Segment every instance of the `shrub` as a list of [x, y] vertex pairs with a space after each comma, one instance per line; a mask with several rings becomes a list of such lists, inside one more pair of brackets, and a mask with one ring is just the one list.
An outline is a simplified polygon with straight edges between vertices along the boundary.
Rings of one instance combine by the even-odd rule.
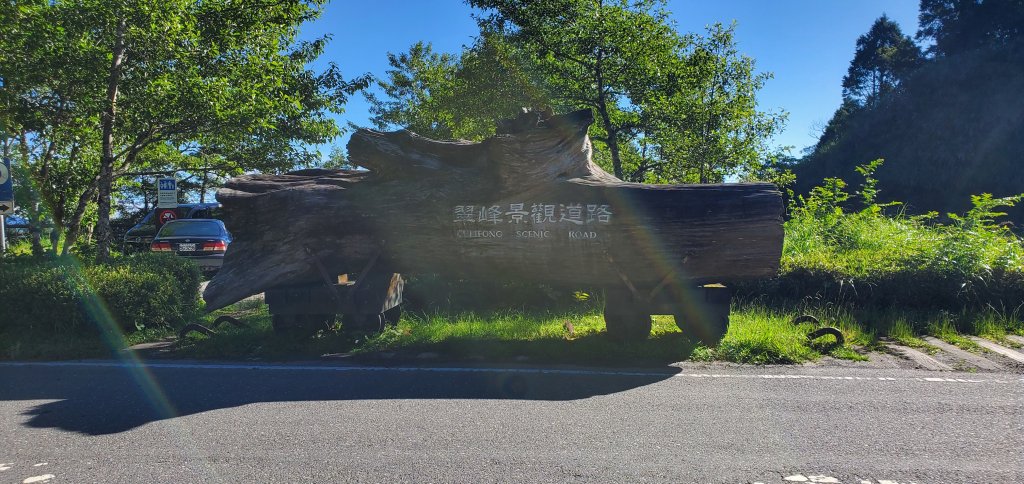
[[80, 328], [87, 322], [81, 304], [88, 285], [82, 273], [70, 264], [65, 265], [31, 260], [23, 260], [0, 265], [0, 293], [5, 298], [0, 308], [0, 329], [17, 328], [31, 330], [63, 331]]
[[198, 297], [199, 270], [192, 262], [174, 256], [146, 254], [120, 259], [110, 264], [84, 266], [72, 258], [50, 259], [26, 259], [0, 265], [0, 293], [4, 294], [4, 304], [0, 306], [0, 331], [15, 330], [64, 332], [119, 327], [130, 331], [141, 326], [167, 325], [172, 326], [181, 325], [196, 314], [199, 302]]
[[137, 271], [128, 266], [98, 267], [89, 268], [87, 277], [94, 292], [85, 299], [86, 306], [94, 318], [104, 318], [103, 322], [109, 321], [119, 325], [124, 329], [133, 329], [138, 326], [155, 325], [170, 325], [180, 322], [181, 308], [176, 307], [174, 303], [178, 290], [172, 285], [173, 281], [163, 274]]
[[789, 299], [809, 298], [833, 302], [952, 309], [991, 307], [1014, 307], [1024, 302], [1024, 242], [994, 220], [1003, 214], [998, 209], [1018, 203], [1024, 196], [995, 198], [988, 194], [972, 197], [974, 208], [963, 215], [949, 214], [950, 224], [937, 223], [935, 213], [915, 217], [907, 216], [896, 203], [880, 205], [874, 201], [878, 191], [872, 172], [882, 163], [878, 160], [857, 169], [866, 179], [856, 194], [863, 207], [859, 210], [844, 208], [851, 197], [843, 180], [828, 179], [823, 186], [814, 189], [807, 198], [797, 196], [790, 208], [790, 218], [785, 225], [785, 237], [780, 277], [747, 289]]
[[160, 274], [171, 279], [169, 287], [174, 289], [169, 296], [174, 307], [183, 310], [173, 318], [177, 321], [190, 317], [199, 309], [199, 287], [201, 279], [201, 273], [197, 265], [190, 261], [170, 254], [141, 253], [119, 259], [115, 265], [125, 265], [139, 271]]

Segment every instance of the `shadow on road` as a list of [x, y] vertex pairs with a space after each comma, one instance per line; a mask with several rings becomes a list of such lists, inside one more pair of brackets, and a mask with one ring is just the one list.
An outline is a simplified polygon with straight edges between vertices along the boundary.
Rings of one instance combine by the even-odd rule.
[[404, 399], [500, 399], [566, 401], [626, 391], [665, 380], [679, 371], [675, 368], [638, 372], [596, 372], [580, 371], [550, 372], [527, 369], [494, 370], [424, 369], [363, 369], [342, 371], [327, 369], [287, 370], [283, 369], [130, 367], [62, 366], [0, 366], [0, 401], [55, 400], [34, 407], [23, 414], [29, 418], [22, 425], [39, 428], [54, 428], [92, 435], [118, 433], [155, 421], [255, 403], [310, 401], [336, 401]]

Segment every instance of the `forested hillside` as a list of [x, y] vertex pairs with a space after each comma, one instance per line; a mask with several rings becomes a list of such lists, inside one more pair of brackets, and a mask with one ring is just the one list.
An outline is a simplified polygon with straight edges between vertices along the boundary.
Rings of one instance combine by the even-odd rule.
[[[989, 9], [978, 13], [963, 5], [977, 2], [927, 1], [922, 2], [922, 29], [916, 37], [928, 47], [929, 57], [915, 59], [913, 52], [895, 60], [892, 54], [910, 40], [897, 29], [886, 31], [887, 38], [880, 39], [879, 23], [889, 22], [883, 17], [858, 43], [858, 53], [844, 82], [844, 103], [827, 126], [814, 150], [796, 165], [797, 191], [804, 194], [826, 177], [855, 178], [855, 166], [880, 157], [887, 161], [877, 174], [882, 190], [880, 199], [905, 201], [912, 212], [961, 212], [970, 207], [970, 195], [986, 193], [1004, 197], [1024, 192], [1024, 41], [1020, 40], [1022, 1], [992, 1], [976, 3]], [[1017, 207], [1010, 216], [1019, 224], [1024, 220], [1024, 211]]]

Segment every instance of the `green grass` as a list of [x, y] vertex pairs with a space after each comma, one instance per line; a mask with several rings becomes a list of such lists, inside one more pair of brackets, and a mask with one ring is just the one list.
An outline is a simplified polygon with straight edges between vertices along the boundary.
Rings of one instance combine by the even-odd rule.
[[811, 343], [806, 336], [813, 328], [810, 324], [794, 325], [790, 321], [799, 314], [794, 310], [773, 310], [747, 303], [734, 309], [729, 332], [717, 347], [693, 346], [669, 316], [654, 316], [651, 336], [643, 341], [622, 344], [607, 337], [602, 316], [596, 311], [557, 313], [504, 312], [406, 315], [397, 326], [375, 335], [349, 335], [337, 330], [322, 331], [311, 337], [273, 334], [266, 309], [250, 310], [244, 318], [249, 328], [230, 328], [212, 336], [194, 335], [179, 344], [178, 356], [198, 358], [254, 358], [281, 359], [339, 354], [357, 357], [415, 359], [423, 355], [433, 355], [431, 359], [473, 362], [517, 362], [615, 365], [619, 366], [665, 364], [688, 360], [706, 361], [715, 360], [761, 364], [813, 361], [825, 356], [856, 360], [866, 359], [856, 348], [871, 346], [874, 334], [864, 332], [848, 315], [836, 322], [846, 338], [846, 345], [836, 345], [830, 336]]
[[943, 317], [937, 318], [930, 323], [927, 328], [926, 333], [946, 342], [968, 351], [977, 352], [982, 352], [981, 348], [973, 341], [958, 331], [953, 319], [944, 313]]
[[[378, 334], [350, 334], [337, 330], [321, 331], [311, 337], [274, 334], [270, 327], [269, 316], [265, 314], [251, 314], [244, 318], [250, 327], [229, 329], [209, 337], [196, 334], [180, 344], [179, 354], [186, 357], [209, 358], [252, 358], [281, 359], [339, 354], [367, 357], [379, 357], [397, 353], [403, 358], [415, 358], [424, 353], [437, 355], [436, 360], [448, 360], [501, 362], [624, 363], [631, 361], [666, 363], [685, 359], [692, 348], [686, 346], [678, 330], [673, 332], [674, 324], [661, 318], [655, 322], [655, 332], [648, 341], [629, 345], [619, 345], [607, 339], [601, 330], [600, 317], [595, 314], [526, 314], [514, 312], [501, 312], [488, 314], [465, 313], [446, 316], [440, 314], [424, 315], [406, 315], [398, 325]], [[571, 321], [575, 332], [571, 334], [564, 327], [565, 320]]]
[[937, 348], [927, 344], [924, 340], [920, 339], [914, 331], [910, 323], [905, 318], [899, 318], [894, 321], [887, 332], [889, 339], [904, 346], [920, 349], [932, 354], [936, 352]]
[[[804, 305], [772, 308], [753, 301], [734, 305], [729, 332], [716, 347], [692, 346], [668, 316], [655, 316], [652, 335], [644, 341], [622, 345], [607, 338], [599, 312], [563, 313], [535, 313], [513, 312], [406, 315], [398, 325], [379, 334], [354, 336], [338, 331], [323, 331], [312, 337], [279, 336], [273, 333], [265, 309], [245, 317], [252, 327], [240, 329], [228, 329], [213, 337], [194, 336], [180, 345], [179, 355], [200, 358], [254, 358], [283, 359], [338, 354], [360, 357], [389, 356], [415, 359], [422, 354], [433, 354], [437, 360], [625, 365], [667, 364], [682, 361], [724, 361], [759, 364], [781, 364], [814, 361], [826, 356], [857, 361], [868, 360], [867, 353], [881, 349], [880, 337], [886, 337], [899, 343], [929, 351], [936, 350], [921, 339], [923, 334], [931, 334], [969, 349], [977, 347], [956, 330], [956, 324], [974, 328], [971, 317], [981, 320], [994, 317], [989, 313], [953, 315], [945, 311], [869, 310], [853, 310], [832, 305]], [[817, 327], [810, 323], [794, 325], [790, 322], [800, 314], [813, 314], [825, 325], [836, 327], [844, 334], [845, 344], [838, 346], [830, 335], [810, 342], [806, 335]], [[574, 330], [570, 335], [565, 321], [571, 322]]]
[[[716, 347], [693, 346], [675, 325], [671, 316], [655, 316], [651, 336], [643, 341], [621, 345], [607, 337], [599, 310], [553, 313], [510, 311], [475, 313], [406, 314], [397, 326], [378, 334], [347, 334], [338, 327], [309, 336], [274, 334], [266, 306], [259, 300], [247, 300], [203, 317], [202, 322], [208, 324], [219, 315], [230, 314], [248, 323], [248, 328], [220, 327], [216, 335], [206, 336], [195, 333], [177, 343], [171, 356], [180, 358], [290, 360], [334, 355], [351, 358], [478, 363], [547, 363], [622, 366], [664, 365], [682, 361], [724, 361], [758, 364], [782, 364], [815, 361], [825, 356], [856, 361], [865, 360], [869, 352], [881, 349], [880, 336], [927, 351], [935, 350], [919, 338], [927, 333], [974, 352], [980, 349], [963, 334], [981, 334], [987, 337], [1019, 331], [1022, 325], [1017, 315], [992, 311], [954, 314], [947, 311], [852, 309], [829, 304], [802, 304], [773, 308], [754, 300], [734, 304], [729, 332]], [[111, 348], [99, 338], [63, 335], [30, 334], [11, 337], [0, 335], [0, 359], [62, 359], [111, 357]], [[837, 327], [844, 334], [845, 345], [837, 345], [831, 335], [809, 342], [806, 335], [817, 327], [810, 323], [795, 325], [790, 322], [800, 314], [813, 314], [825, 325]], [[169, 328], [152, 328], [124, 335], [126, 345], [168, 338], [175, 333]]]

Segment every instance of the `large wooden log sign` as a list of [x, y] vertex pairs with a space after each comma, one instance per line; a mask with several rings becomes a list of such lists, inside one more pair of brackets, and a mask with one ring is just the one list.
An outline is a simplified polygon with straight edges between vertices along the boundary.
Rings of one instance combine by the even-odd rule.
[[458, 278], [510, 279], [547, 283], [629, 287], [633, 294], [666, 285], [687, 286], [773, 276], [781, 256], [783, 203], [779, 190], [772, 184], [653, 185], [622, 182], [594, 164], [587, 128], [594, 121], [589, 110], [544, 119], [532, 111], [499, 126], [499, 134], [481, 142], [445, 142], [428, 139], [407, 131], [387, 133], [359, 129], [348, 144], [349, 159], [366, 170], [303, 170], [281, 175], [246, 175], [232, 179], [216, 195], [223, 205], [224, 221], [234, 238], [225, 257], [224, 266], [205, 289], [206, 310], [213, 310], [276, 286], [320, 281], [323, 273], [358, 273], [372, 258], [397, 273], [435, 273]]

